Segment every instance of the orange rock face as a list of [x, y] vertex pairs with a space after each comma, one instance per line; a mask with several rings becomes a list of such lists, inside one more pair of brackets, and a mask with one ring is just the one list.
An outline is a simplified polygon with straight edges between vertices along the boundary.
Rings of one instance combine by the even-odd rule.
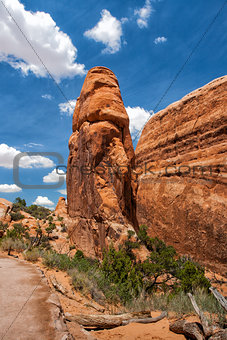
[[137, 216], [139, 224], [148, 224], [150, 234], [156, 235], [173, 246], [182, 254], [188, 254], [210, 266], [216, 266], [220, 270], [226, 270], [227, 258], [227, 223], [226, 204], [227, 200], [226, 181], [226, 152], [227, 76], [224, 76], [189, 94], [179, 101], [169, 106], [152, 117], [144, 128], [136, 149], [136, 168], [139, 175], [137, 199]]
[[10, 222], [11, 219], [9, 215], [6, 214], [11, 210], [12, 206], [12, 203], [6, 200], [7, 199], [0, 198], [0, 221], [6, 223]]
[[55, 209], [55, 215], [58, 216], [63, 217], [67, 217], [67, 206], [66, 201], [64, 197], [59, 197], [59, 199]]
[[73, 220], [70, 230], [71, 239], [76, 246], [90, 256], [100, 255], [103, 248], [107, 246], [110, 242], [117, 243], [127, 234], [127, 230], [132, 228], [132, 224], [136, 224], [135, 206], [136, 188], [136, 178], [134, 170], [135, 157], [129, 129], [129, 119], [123, 103], [117, 79], [113, 72], [104, 67], [95, 67], [88, 72], [74, 111], [73, 120], [73, 132], [69, 141], [69, 153], [67, 173], [67, 189], [68, 211], [69, 215]]

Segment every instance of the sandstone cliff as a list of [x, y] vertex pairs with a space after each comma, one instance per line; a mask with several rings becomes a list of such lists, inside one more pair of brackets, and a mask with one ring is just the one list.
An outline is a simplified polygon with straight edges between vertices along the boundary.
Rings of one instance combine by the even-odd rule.
[[69, 141], [69, 153], [67, 173], [67, 189], [68, 211], [72, 221], [69, 232], [73, 243], [87, 255], [91, 256], [100, 255], [102, 250], [107, 244], [120, 242], [127, 234], [127, 230], [132, 228], [132, 224], [137, 225], [135, 213], [136, 178], [134, 172], [135, 157], [129, 129], [129, 119], [123, 103], [117, 79], [112, 71], [104, 67], [95, 67], [88, 72], [74, 111], [73, 120], [73, 132]]
[[227, 224], [226, 201], [227, 196], [226, 185], [226, 135], [227, 101], [227, 76], [224, 76], [189, 94], [179, 101], [169, 106], [152, 117], [144, 128], [136, 149], [136, 168], [139, 175], [137, 201], [137, 216], [139, 224], [148, 224], [150, 234], [155, 235], [172, 245], [182, 254], [188, 254], [211, 266], [218, 265], [219, 270], [227, 264]]

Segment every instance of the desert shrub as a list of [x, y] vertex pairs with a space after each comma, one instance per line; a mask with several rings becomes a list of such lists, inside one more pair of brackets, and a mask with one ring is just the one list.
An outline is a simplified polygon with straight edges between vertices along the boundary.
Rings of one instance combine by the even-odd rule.
[[31, 262], [37, 262], [40, 256], [40, 253], [38, 248], [33, 248], [33, 249], [28, 251], [23, 254], [24, 259]]
[[9, 226], [8, 223], [4, 223], [0, 221], [0, 239], [2, 236], [3, 238]]
[[67, 271], [68, 270], [72, 267], [71, 260], [68, 255], [64, 254], [60, 254], [52, 250], [51, 250], [43, 253], [42, 257], [44, 265], [45, 265], [50, 268], [56, 268], [63, 271]]
[[[167, 289], [182, 290], [185, 292], [190, 292], [196, 289], [201, 288], [208, 289], [210, 285], [209, 281], [205, 278], [205, 272], [204, 268], [190, 259], [178, 256], [175, 250], [172, 246], [168, 246], [156, 237], [152, 238], [147, 235], [147, 227], [143, 225], [139, 228], [138, 237], [141, 243], [145, 245], [150, 252], [150, 254], [147, 260], [140, 264], [139, 268], [143, 275], [145, 287], [145, 290], [150, 293], [157, 287], [161, 287], [163, 290]], [[171, 280], [173, 284], [170, 284]]]
[[62, 217], [58, 215], [57, 218], [58, 221], [63, 221], [63, 217]]
[[26, 206], [26, 201], [23, 199], [19, 197], [17, 197], [14, 201], [12, 208], [13, 213], [14, 212], [17, 212], [21, 210], [25, 210], [24, 209]]
[[177, 276], [180, 280], [180, 289], [181, 289], [186, 292], [191, 292], [199, 288], [202, 288], [208, 291], [210, 284], [209, 280], [205, 277], [205, 271], [203, 267], [196, 263], [191, 260], [185, 260], [184, 258], [180, 258], [178, 261], [179, 267], [178, 271], [176, 274], [176, 278]]
[[11, 238], [15, 240], [17, 239], [21, 239], [26, 238], [24, 239], [29, 239], [29, 237], [28, 228], [23, 226], [21, 223], [14, 223], [12, 229], [7, 229], [6, 233], [6, 237], [9, 238]]
[[[14, 215], [14, 213], [19, 213], [21, 210], [26, 212], [28, 213], [37, 219], [43, 219], [47, 218], [48, 215], [50, 215], [50, 210], [44, 207], [33, 204], [29, 206], [26, 205], [26, 201], [23, 199], [19, 197], [17, 197], [13, 203], [12, 212], [10, 215], [12, 214], [14, 217], [20, 216], [18, 215]], [[14, 220], [16, 219], [11, 218]], [[19, 218], [18, 219], [19, 221]]]
[[98, 260], [96, 260], [89, 258], [85, 257], [82, 251], [78, 249], [72, 260], [72, 266], [73, 268], [76, 267], [78, 271], [83, 272], [87, 272], [91, 270], [99, 268], [99, 264]]
[[0, 245], [2, 250], [5, 251], [9, 251], [14, 250], [18, 252], [22, 252], [23, 251], [27, 248], [28, 244], [24, 240], [20, 239], [15, 239], [8, 237], [2, 239]]
[[49, 223], [49, 226], [45, 229], [48, 235], [48, 238], [52, 232], [56, 229], [56, 225], [53, 223]]
[[12, 212], [14, 211], [10, 212], [11, 219], [14, 221], [16, 221], [20, 220], [24, 218], [24, 214], [23, 216], [19, 211], [17, 212]]
[[116, 285], [120, 299], [125, 303], [127, 301], [138, 295], [142, 288], [143, 283], [142, 280], [142, 276], [141, 272], [137, 270], [137, 266], [131, 259], [129, 255], [122, 249], [117, 251], [112, 247], [110, 247], [109, 251], [104, 253], [104, 258], [101, 267], [102, 272], [104, 273], [105, 278]]
[[48, 209], [44, 207], [35, 205], [34, 204], [24, 208], [23, 210], [31, 215], [37, 219], [45, 219], [50, 215], [51, 211]]
[[[87, 274], [89, 273], [85, 272], [82, 272], [77, 269], [78, 268], [74, 268], [69, 271], [69, 274], [71, 277], [74, 288], [79, 291], [83, 294], [86, 295], [90, 294], [93, 299], [99, 303], [103, 301], [104, 300], [104, 296], [102, 290], [99, 288], [98, 283], [94, 275], [92, 276]], [[95, 273], [94, 271], [93, 274]]]
[[62, 223], [61, 226], [61, 232], [67, 232], [67, 229], [64, 223]]

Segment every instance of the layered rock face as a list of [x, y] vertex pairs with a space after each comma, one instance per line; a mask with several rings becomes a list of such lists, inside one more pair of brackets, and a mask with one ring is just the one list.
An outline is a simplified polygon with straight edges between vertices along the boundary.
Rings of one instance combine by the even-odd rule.
[[186, 96], [181, 100], [169, 106], [152, 117], [144, 128], [136, 149], [136, 168], [139, 175], [137, 201], [137, 216], [139, 224], [148, 224], [150, 234], [155, 235], [172, 245], [182, 254], [188, 254], [211, 266], [217, 265], [218, 270], [224, 270], [227, 260], [227, 213], [226, 206], [227, 198], [226, 181], [226, 157], [227, 85], [227, 76], [224, 76], [193, 92]]
[[72, 220], [70, 234], [72, 242], [87, 255], [91, 256], [100, 255], [103, 248], [112, 242], [116, 244], [127, 235], [127, 230], [132, 229], [132, 224], [137, 225], [135, 204], [136, 192], [136, 178], [134, 173], [135, 157], [129, 129], [129, 119], [122, 100], [118, 82], [112, 71], [104, 67], [95, 67], [88, 72], [80, 96], [77, 101], [73, 117], [73, 133], [70, 138], [69, 143], [70, 154], [68, 159], [67, 178], [67, 189], [68, 213]]

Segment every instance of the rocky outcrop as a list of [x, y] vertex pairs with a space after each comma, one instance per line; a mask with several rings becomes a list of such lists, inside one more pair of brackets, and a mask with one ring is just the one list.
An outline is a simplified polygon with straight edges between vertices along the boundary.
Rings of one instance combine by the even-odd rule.
[[116, 244], [127, 235], [127, 230], [132, 229], [132, 224], [136, 225], [135, 205], [136, 185], [136, 178], [133, 170], [135, 161], [134, 152], [129, 129], [129, 119], [122, 100], [118, 82], [112, 71], [104, 67], [95, 67], [88, 72], [80, 95], [77, 101], [73, 117], [73, 132], [69, 141], [69, 153], [67, 173], [67, 190], [68, 214], [73, 220], [70, 230], [71, 241], [88, 256], [100, 255], [103, 248], [112, 242]]
[[12, 203], [6, 200], [7, 199], [0, 198], [0, 221], [6, 223], [10, 222], [11, 219], [9, 215], [8, 214], [12, 208]]
[[68, 217], [67, 208], [67, 206], [66, 201], [64, 197], [59, 197], [59, 199], [55, 209], [55, 211], [54, 211], [56, 216], [64, 217]]
[[224, 76], [189, 94], [179, 101], [169, 106], [152, 117], [144, 128], [136, 149], [136, 168], [139, 175], [137, 202], [137, 216], [139, 224], [148, 224], [150, 234], [155, 235], [172, 245], [182, 254], [188, 254], [211, 266], [217, 265], [219, 271], [227, 262], [227, 239], [226, 228], [227, 224], [226, 201], [227, 196], [226, 185], [226, 119], [227, 97], [227, 76]]

